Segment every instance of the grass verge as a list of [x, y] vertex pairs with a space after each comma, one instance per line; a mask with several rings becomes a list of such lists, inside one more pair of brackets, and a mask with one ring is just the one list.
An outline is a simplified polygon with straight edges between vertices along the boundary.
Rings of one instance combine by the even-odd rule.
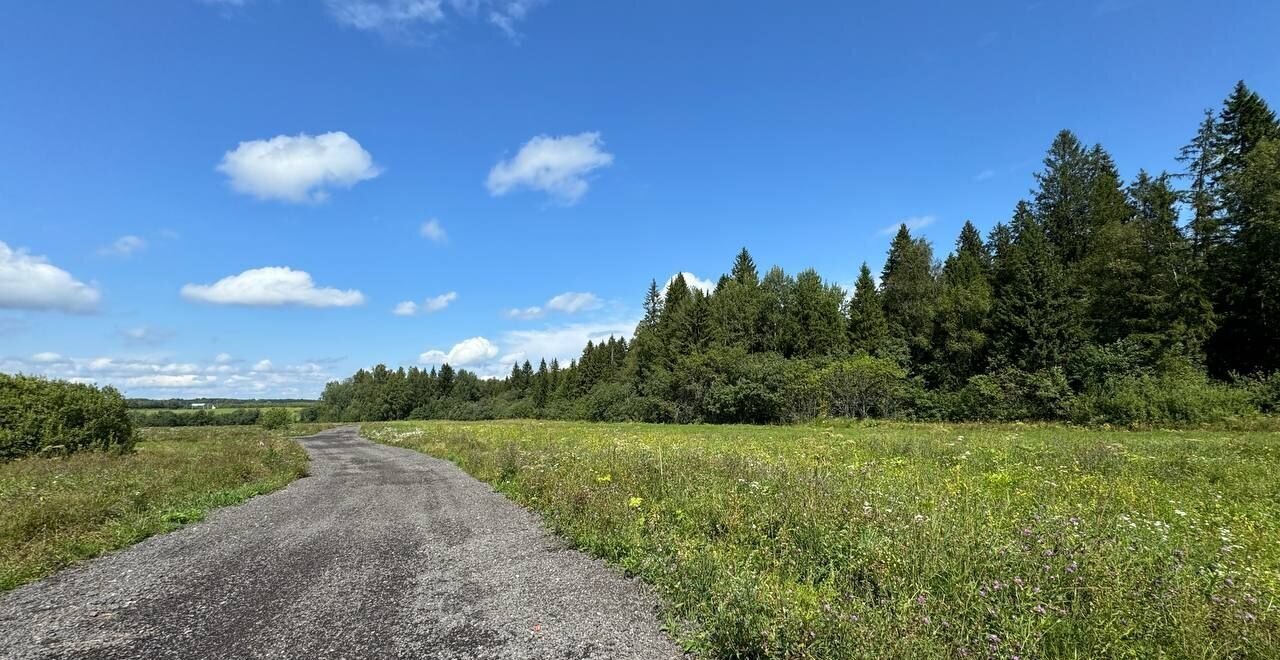
[[25, 458], [0, 465], [0, 593], [40, 578], [72, 564], [202, 519], [213, 508], [239, 503], [258, 494], [274, 491], [306, 473], [307, 456], [301, 446], [286, 437], [314, 432], [324, 426], [294, 424], [287, 434], [254, 427], [196, 427], [144, 430], [134, 452], [126, 454], [83, 452], [64, 458]]
[[608, 560], [654, 585], [664, 598], [670, 625], [687, 648], [708, 657], [765, 658], [931, 657], [1119, 657], [1280, 658], [1280, 436], [1274, 433], [1097, 431], [1056, 426], [1012, 425], [835, 424], [788, 427], [691, 426], [504, 421], [365, 424], [369, 438], [446, 458], [544, 516], [549, 526], [585, 551]]

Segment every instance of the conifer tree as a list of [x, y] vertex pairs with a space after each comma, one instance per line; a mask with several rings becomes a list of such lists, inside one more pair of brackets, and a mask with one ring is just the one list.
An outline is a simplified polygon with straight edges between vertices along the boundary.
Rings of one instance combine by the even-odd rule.
[[1090, 199], [1092, 195], [1091, 174], [1095, 167], [1079, 140], [1071, 131], [1063, 130], [1055, 138], [1044, 160], [1044, 170], [1035, 176], [1039, 188], [1035, 191], [1034, 212], [1055, 250], [1066, 263], [1073, 263], [1083, 257], [1088, 244], [1090, 216]]
[[891, 337], [907, 347], [914, 370], [924, 366], [931, 341], [932, 329], [937, 300], [937, 282], [935, 278], [931, 245], [924, 239], [913, 239], [904, 223], [892, 241], [881, 279], [881, 301]]
[[1080, 343], [1080, 315], [1077, 299], [1072, 295], [1065, 272], [1043, 225], [1025, 202], [1019, 202], [1011, 227], [1013, 239], [1006, 256], [1001, 259], [995, 278], [995, 301], [992, 312], [992, 344], [993, 358], [999, 366], [1015, 367], [1029, 373], [1067, 365]]
[[966, 222], [958, 238], [955, 252], [949, 256], [943, 266], [930, 369], [931, 380], [946, 387], [956, 387], [964, 384], [970, 376], [977, 375], [985, 365], [987, 338], [986, 328], [993, 302], [993, 293], [988, 271], [990, 257], [978, 231], [971, 222]]
[[874, 279], [865, 261], [860, 268], [860, 273], [848, 305], [848, 334], [850, 347], [853, 352], [863, 352], [874, 357], [895, 357], [889, 349], [889, 332]]

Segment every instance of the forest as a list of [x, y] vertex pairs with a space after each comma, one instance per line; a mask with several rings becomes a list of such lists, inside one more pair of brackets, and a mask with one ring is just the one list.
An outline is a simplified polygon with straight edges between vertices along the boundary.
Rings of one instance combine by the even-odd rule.
[[1240, 82], [1217, 110], [1209, 110], [1177, 157], [1181, 172], [1140, 172], [1126, 183], [1109, 153], [1065, 130], [1053, 139], [1028, 198], [1017, 202], [1010, 218], [983, 235], [967, 222], [949, 252], [939, 259], [931, 242], [900, 227], [877, 280], [864, 262], [852, 294], [810, 269], [792, 275], [776, 266], [762, 273], [745, 247], [710, 293], [692, 287], [679, 275], [663, 289], [651, 281], [644, 299], [644, 316], [631, 337], [587, 344], [579, 358], [567, 364], [524, 361], [504, 379], [482, 379], [467, 370], [375, 367], [326, 386], [320, 404], [303, 412], [307, 419], [334, 421], [524, 418], [667, 422], [782, 423], [826, 416], [948, 420], [1061, 420], [1132, 425], [1191, 424], [1253, 419], [1275, 412], [1280, 400], [1280, 125], [1264, 99]]

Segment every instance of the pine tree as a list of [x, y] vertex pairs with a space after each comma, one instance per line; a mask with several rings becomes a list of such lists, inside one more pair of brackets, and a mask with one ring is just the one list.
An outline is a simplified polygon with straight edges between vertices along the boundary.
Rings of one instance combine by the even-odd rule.
[[1192, 208], [1190, 227], [1196, 257], [1203, 260], [1210, 251], [1220, 243], [1219, 205], [1218, 166], [1219, 157], [1218, 146], [1222, 141], [1217, 120], [1212, 110], [1206, 110], [1196, 135], [1190, 143], [1181, 149], [1177, 160], [1185, 164], [1185, 170], [1181, 176], [1189, 181], [1188, 188], [1181, 193], [1181, 199]]

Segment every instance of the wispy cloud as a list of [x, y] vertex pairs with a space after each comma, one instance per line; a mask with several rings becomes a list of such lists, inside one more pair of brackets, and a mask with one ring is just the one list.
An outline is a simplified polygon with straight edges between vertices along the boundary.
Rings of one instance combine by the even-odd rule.
[[331, 17], [340, 24], [353, 29], [378, 33], [394, 39], [412, 39], [422, 32], [455, 18], [470, 20], [484, 17], [512, 40], [518, 42], [520, 37], [517, 27], [542, 0], [326, 0], [325, 5]]
[[904, 218], [898, 222], [882, 228], [877, 233], [882, 236], [895, 234], [902, 225], [906, 225], [907, 229], [911, 231], [915, 231], [936, 223], [937, 217], [933, 215], [925, 215]]
[[413, 301], [402, 301], [393, 310], [393, 314], [400, 316], [413, 316], [421, 314], [431, 314], [447, 308], [459, 295], [455, 292], [451, 291], [427, 299], [420, 304]]
[[988, 180], [994, 177], [996, 174], [995, 170], [991, 169], [984, 169], [976, 174], [972, 179], [976, 182], [980, 182]]
[[99, 255], [126, 258], [145, 249], [147, 245], [145, 240], [135, 235], [124, 235], [109, 244], [98, 249]]
[[420, 227], [419, 232], [422, 237], [437, 243], [443, 243], [447, 241], [447, 233], [438, 219], [432, 218], [425, 222]]

